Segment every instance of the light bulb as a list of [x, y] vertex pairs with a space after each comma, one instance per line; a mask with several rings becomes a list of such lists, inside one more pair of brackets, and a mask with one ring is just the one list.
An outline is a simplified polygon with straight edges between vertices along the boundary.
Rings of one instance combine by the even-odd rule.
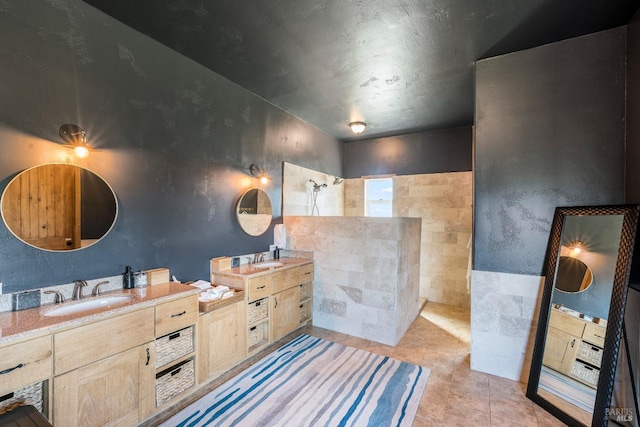
[[82, 158], [86, 158], [89, 154], [89, 150], [84, 146], [76, 146], [75, 148], [74, 146], [74, 151], [77, 157]]

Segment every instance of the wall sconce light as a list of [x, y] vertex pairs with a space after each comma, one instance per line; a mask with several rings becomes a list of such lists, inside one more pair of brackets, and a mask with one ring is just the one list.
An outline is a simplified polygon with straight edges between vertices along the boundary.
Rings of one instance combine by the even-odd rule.
[[354, 134], [360, 134], [364, 131], [366, 127], [366, 123], [364, 122], [350, 122], [349, 126], [351, 130]]
[[91, 148], [86, 142], [86, 132], [78, 126], [73, 124], [65, 124], [60, 127], [59, 132], [60, 136], [66, 144], [63, 145], [73, 149], [77, 157], [82, 158], [87, 157]]
[[261, 183], [263, 184], [267, 184], [272, 178], [267, 174], [266, 169], [262, 168], [256, 164], [252, 164], [249, 169], [252, 175], [255, 177], [259, 178]]

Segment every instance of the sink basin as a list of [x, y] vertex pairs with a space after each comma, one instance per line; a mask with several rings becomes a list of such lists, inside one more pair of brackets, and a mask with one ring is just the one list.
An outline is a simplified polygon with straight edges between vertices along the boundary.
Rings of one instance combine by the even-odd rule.
[[265, 262], [261, 263], [252, 265], [254, 266], [254, 268], [262, 269], [271, 268], [280, 267], [284, 265], [284, 263], [280, 262]]
[[134, 298], [132, 295], [118, 295], [114, 296], [106, 296], [89, 299], [75, 304], [65, 305], [55, 308], [45, 313], [44, 316], [65, 316], [83, 313], [99, 309], [104, 309], [119, 305], [129, 301]]

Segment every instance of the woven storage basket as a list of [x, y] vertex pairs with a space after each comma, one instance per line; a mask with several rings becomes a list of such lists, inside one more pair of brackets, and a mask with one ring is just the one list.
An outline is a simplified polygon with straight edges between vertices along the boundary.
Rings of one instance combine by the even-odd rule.
[[600, 367], [602, 359], [603, 350], [600, 348], [584, 342], [581, 343], [578, 349], [577, 358], [596, 366]]
[[160, 338], [156, 339], [156, 368], [163, 366], [188, 354], [194, 351], [194, 338], [193, 326], [191, 326]]
[[311, 301], [306, 301], [300, 304], [300, 323], [301, 323], [305, 322], [311, 318], [312, 306]]
[[158, 407], [189, 388], [195, 385], [195, 380], [194, 359], [188, 359], [156, 375], [156, 406]]
[[20, 389], [13, 392], [13, 396], [0, 402], [0, 414], [7, 412], [19, 406], [32, 405], [41, 413], [46, 416], [47, 415], [43, 410], [46, 406], [44, 400], [44, 396], [45, 382], [40, 382]]
[[264, 298], [248, 304], [248, 323], [252, 324], [257, 322], [268, 317], [268, 298]]
[[310, 283], [305, 283], [300, 285], [300, 299], [301, 301], [312, 297], [312, 284]]
[[268, 325], [265, 321], [265, 323], [255, 326], [249, 329], [248, 334], [248, 347], [250, 348], [264, 341], [267, 341], [268, 337], [267, 338], [268, 332]]
[[584, 382], [595, 387], [597, 385], [599, 374], [599, 369], [590, 366], [578, 360], [576, 360], [573, 365], [571, 371], [571, 375], [575, 378], [579, 379]]

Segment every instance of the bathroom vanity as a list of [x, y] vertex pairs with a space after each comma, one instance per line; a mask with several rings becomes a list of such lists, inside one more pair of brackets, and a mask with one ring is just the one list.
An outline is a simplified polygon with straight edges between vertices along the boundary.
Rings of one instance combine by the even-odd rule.
[[550, 312], [549, 327], [547, 338], [547, 343], [543, 357], [543, 365], [555, 370], [595, 389], [597, 385], [603, 352], [606, 322], [599, 324], [563, 312], [553, 307]]
[[245, 294], [244, 308], [246, 315], [245, 330], [247, 355], [253, 354], [298, 328], [310, 323], [312, 315], [312, 286], [314, 275], [314, 267], [313, 260], [301, 258], [285, 258], [257, 264], [247, 264], [232, 268], [225, 262], [225, 258], [216, 258], [211, 260], [211, 282], [243, 290]]
[[[134, 425], [161, 411], [275, 341], [311, 321], [312, 287], [314, 267], [311, 259], [285, 258], [274, 262], [221, 269], [219, 261], [212, 260], [212, 283], [224, 284], [237, 290], [233, 297], [217, 302], [204, 312], [199, 310], [198, 289], [174, 282], [112, 292], [97, 297], [0, 314], [0, 402], [5, 406], [14, 398], [16, 402], [28, 395], [27, 401], [48, 417], [55, 426], [94, 425]], [[97, 301], [109, 301], [114, 306], [96, 307]]]
[[[65, 315], [52, 315], [60, 306], [44, 306], [21, 311], [0, 313], [0, 395], [8, 399], [32, 393], [50, 397], [41, 400], [39, 409], [57, 426], [91, 425], [134, 425], [172, 402], [183, 392], [195, 386], [195, 325], [198, 313], [197, 291], [185, 285], [174, 283], [167, 283], [142, 288], [118, 291], [118, 295], [130, 296], [126, 302], [104, 309], [93, 309]], [[65, 308], [92, 301], [88, 298], [82, 301], [66, 303]]]

